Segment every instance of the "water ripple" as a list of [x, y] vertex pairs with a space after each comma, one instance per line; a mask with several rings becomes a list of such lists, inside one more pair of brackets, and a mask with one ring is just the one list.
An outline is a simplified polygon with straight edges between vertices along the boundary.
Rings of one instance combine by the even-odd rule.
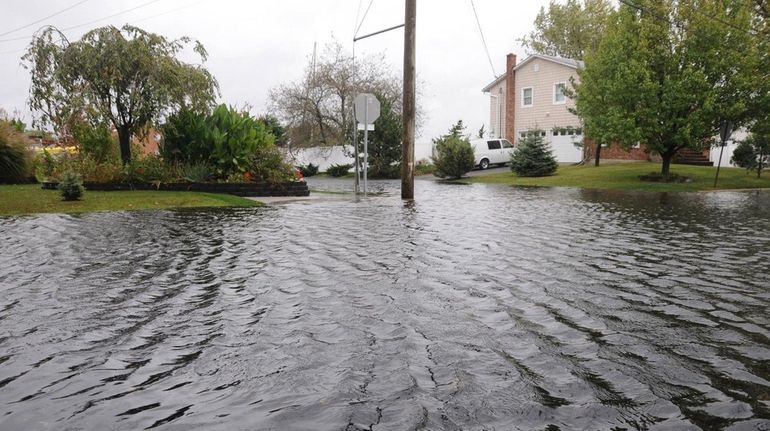
[[401, 202], [392, 182], [372, 182], [381, 194], [362, 201], [337, 199], [254, 209], [150, 211], [0, 218], [0, 410], [0, 429], [317, 429], [340, 430], [405, 429], [707, 429], [770, 429], [770, 246], [770, 193], [657, 194], [419, 183], [416, 202]]

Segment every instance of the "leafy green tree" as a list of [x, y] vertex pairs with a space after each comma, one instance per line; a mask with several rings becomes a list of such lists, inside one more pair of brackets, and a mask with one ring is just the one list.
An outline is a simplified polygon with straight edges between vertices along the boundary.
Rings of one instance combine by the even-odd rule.
[[40, 113], [42, 122], [51, 125], [61, 134], [66, 134], [72, 121], [85, 117], [94, 123], [110, 122], [117, 132], [123, 163], [129, 163], [131, 159], [130, 141], [132, 136], [150, 124], [182, 108], [200, 110], [210, 107], [217, 91], [217, 83], [205, 68], [199, 65], [185, 63], [177, 57], [190, 44], [203, 63], [208, 55], [202, 45], [186, 37], [174, 40], [127, 25], [121, 29], [111, 26], [94, 29], [83, 35], [79, 41], [69, 42], [59, 30], [49, 26], [35, 37], [24, 57], [24, 65], [30, 70], [32, 79], [29, 103], [32, 110]]
[[606, 29], [608, 21], [614, 10], [609, 0], [569, 0], [564, 4], [551, 1], [547, 10], [542, 6], [534, 22], [535, 29], [528, 35], [519, 40], [529, 53], [536, 53], [582, 60], [587, 53], [596, 49]]
[[731, 161], [735, 164], [750, 171], [756, 171], [758, 179], [762, 172], [770, 163], [770, 125], [766, 122], [756, 123], [748, 137], [740, 143], [733, 153]]
[[[638, 142], [644, 143], [648, 150], [659, 154], [662, 159], [661, 174], [666, 178], [670, 173], [670, 165], [675, 153], [684, 148], [699, 150], [717, 134], [721, 119], [729, 119], [738, 124], [746, 122], [750, 113], [747, 102], [757, 92], [753, 82], [758, 58], [756, 46], [749, 33], [734, 28], [747, 28], [752, 18], [752, 9], [739, 1], [724, 2], [713, 0], [635, 0], [636, 8], [623, 4], [610, 22], [607, 32], [595, 53], [589, 52], [585, 59], [586, 67], [579, 71], [580, 82], [575, 83], [576, 111], [584, 120], [587, 135], [601, 143], [616, 142], [626, 149]], [[719, 20], [731, 25], [720, 25]]]
[[549, 146], [544, 141], [540, 133], [529, 133], [519, 144], [512, 156], [510, 165], [513, 172], [518, 176], [533, 177], [546, 176], [554, 174], [558, 168], [558, 164]]
[[467, 136], [464, 135], [465, 131], [465, 127], [462, 120], [460, 120], [451, 127], [449, 133], [433, 140], [434, 153], [432, 158], [435, 168], [434, 175], [441, 178], [458, 179], [475, 167], [474, 163], [475, 159], [473, 149]]

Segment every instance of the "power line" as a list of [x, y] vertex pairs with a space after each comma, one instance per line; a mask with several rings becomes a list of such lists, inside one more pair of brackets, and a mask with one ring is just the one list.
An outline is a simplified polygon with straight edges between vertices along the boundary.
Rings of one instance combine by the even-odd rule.
[[[78, 28], [89, 25], [115, 17], [150, 5], [157, 2], [162, 0], [152, 0], [128, 9], [126, 9], [116, 13], [83, 23], [76, 25], [64, 28], [58, 30], [62, 32]], [[31, 39], [35, 35], [20, 37], [4, 39], [0, 39], [0, 42], [5, 42], [22, 40]]]
[[[750, 28], [744, 28], [724, 20], [720, 18], [706, 13], [697, 8], [692, 8], [695, 12], [705, 17], [722, 25], [748, 34], [752, 36], [758, 36], [757, 32]], [[682, 24], [681, 22], [676, 22], [666, 17], [663, 17], [629, 0], [618, 0], [623, 4], [637, 10], [648, 14], [659, 20], [663, 21], [681, 28]]]
[[0, 36], [4, 36], [15, 32], [32, 26], [53, 17], [65, 12], [79, 5], [90, 0], [82, 0], [78, 2], [45, 17], [28, 24], [22, 26], [5, 32], [0, 34]]
[[353, 36], [355, 39], [357, 29], [356, 27], [358, 24], [359, 19], [361, 10], [362, 2], [362, 0], [359, 0], [355, 19], [353, 28], [354, 32]]
[[488, 60], [494, 76], [496, 78], [498, 76], [495, 71], [494, 67], [484, 35], [482, 29], [478, 16], [475, 6], [474, 1], [470, 0], [471, 4], [473, 10], [477, 25], [481, 38]]
[[357, 36], [365, 20], [372, 5], [374, 0], [370, 0], [369, 4], [366, 9], [362, 18], [354, 34], [354, 38]]
[[142, 19], [134, 20], [130, 22], [132, 25], [141, 22], [156, 18], [165, 15], [184, 9], [196, 6], [206, 1], [207, 0], [201, 0], [190, 4], [186, 4], [177, 8], [143, 18]]
[[69, 27], [60, 29], [62, 31], [66, 31], [89, 25], [98, 22], [106, 20], [147, 6], [162, 0], [152, 0], [137, 6], [101, 18], [84, 23]]

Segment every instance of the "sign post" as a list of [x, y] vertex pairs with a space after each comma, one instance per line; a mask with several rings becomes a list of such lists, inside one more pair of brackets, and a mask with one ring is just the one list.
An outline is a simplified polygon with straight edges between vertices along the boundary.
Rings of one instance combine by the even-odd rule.
[[380, 104], [377, 98], [373, 94], [367, 93], [362, 93], [355, 97], [354, 105], [356, 121], [359, 123], [358, 129], [364, 129], [364, 157], [363, 168], [364, 176], [363, 185], [364, 195], [367, 196], [368, 166], [368, 130], [374, 130], [374, 122], [380, 117]]
[[723, 120], [720, 129], [721, 148], [714, 183], [714, 188], [716, 188], [719, 175], [719, 171], [721, 166], [722, 157], [725, 145], [727, 140], [730, 136], [732, 132], [733, 124], [730, 120]]

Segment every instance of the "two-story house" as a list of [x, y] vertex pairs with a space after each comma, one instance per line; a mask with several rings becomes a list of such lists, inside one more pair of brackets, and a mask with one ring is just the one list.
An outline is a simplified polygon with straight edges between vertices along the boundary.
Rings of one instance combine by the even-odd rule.
[[[577, 162], [591, 157], [593, 150], [592, 145], [586, 145], [585, 149], [580, 145], [583, 141], [584, 135], [580, 119], [569, 110], [574, 107], [574, 101], [565, 95], [565, 90], [572, 87], [571, 82], [578, 79], [577, 70], [583, 67], [583, 62], [575, 60], [538, 54], [532, 55], [517, 65], [517, 56], [509, 53], [506, 60], [506, 72], [481, 90], [490, 95], [490, 134], [494, 137], [503, 137], [516, 144], [529, 133], [540, 133], [550, 145], [558, 162]], [[628, 150], [623, 150], [614, 145], [602, 152], [605, 158], [646, 160], [649, 156], [639, 147]]]

